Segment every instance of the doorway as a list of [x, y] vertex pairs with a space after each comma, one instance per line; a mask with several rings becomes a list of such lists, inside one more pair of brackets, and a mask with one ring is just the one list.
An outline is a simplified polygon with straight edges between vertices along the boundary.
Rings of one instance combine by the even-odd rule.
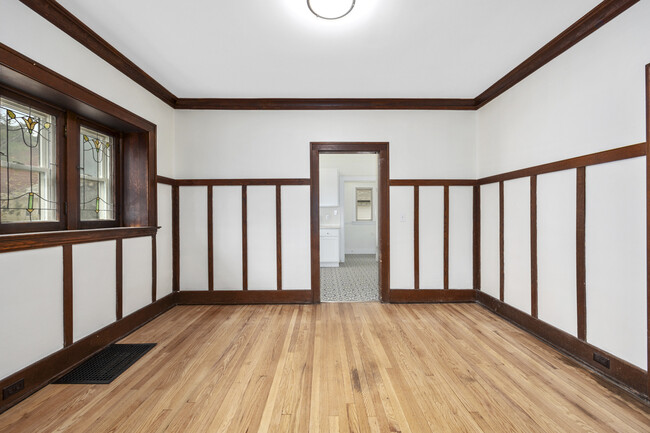
[[[330, 301], [346, 301], [346, 297], [330, 299], [324, 299], [321, 277], [334, 275], [344, 280], [350, 276], [350, 272], [361, 272], [358, 278], [372, 277], [369, 273], [375, 272], [375, 298], [383, 302], [389, 302], [389, 249], [388, 142], [312, 142], [310, 162], [311, 170], [311, 265], [313, 302]], [[360, 155], [365, 154], [374, 155], [376, 174], [370, 177], [367, 172], [361, 176], [338, 176], [331, 165], [321, 168], [321, 156], [331, 160], [331, 156]], [[365, 235], [365, 242], [350, 242], [350, 237], [360, 235]], [[369, 245], [368, 235], [371, 231], [375, 237], [374, 246]], [[341, 233], [341, 228], [346, 226], [346, 220], [348, 227], [354, 227], [354, 231]], [[347, 197], [348, 206], [342, 205], [341, 201]], [[325, 189], [321, 191], [321, 180], [323, 180]], [[352, 295], [348, 300], [359, 300]], [[345, 240], [347, 234], [348, 239], [347, 246]], [[327, 296], [332, 296], [329, 290]], [[334, 269], [340, 267], [339, 272]], [[374, 224], [374, 232], [371, 229]]]

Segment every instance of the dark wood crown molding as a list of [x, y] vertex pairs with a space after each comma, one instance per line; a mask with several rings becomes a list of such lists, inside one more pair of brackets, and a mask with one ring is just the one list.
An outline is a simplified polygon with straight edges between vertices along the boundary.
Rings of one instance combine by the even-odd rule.
[[322, 99], [312, 98], [178, 98], [92, 30], [57, 2], [53, 0], [20, 0], [27, 6], [69, 35], [157, 97], [175, 109], [236, 110], [476, 110], [482, 107], [527, 77], [639, 1], [637, 0], [604, 0], [585, 15], [474, 99], [452, 98], [326, 98]]
[[167, 104], [173, 108], [178, 98], [115, 48], [56, 1], [52, 0], [20, 0], [27, 6], [107, 62]]

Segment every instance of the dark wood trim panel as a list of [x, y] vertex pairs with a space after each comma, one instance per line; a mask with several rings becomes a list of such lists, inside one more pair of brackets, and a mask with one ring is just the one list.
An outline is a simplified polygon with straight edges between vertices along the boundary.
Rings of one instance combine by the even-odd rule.
[[177, 185], [177, 184], [176, 180], [171, 178], [159, 175], [157, 175], [156, 178], [156, 182], [159, 183], [168, 185], [172, 186]]
[[[647, 359], [648, 363], [646, 371], [650, 372], [650, 370], [650, 162], [646, 156], [646, 215], [647, 225], [646, 229], [647, 241], [646, 255], [647, 261], [647, 332], [647, 350], [648, 354]], [[646, 84], [645, 88], [646, 92], [646, 143], [650, 143], [650, 63], [645, 68], [645, 72]], [[645, 395], [650, 395], [650, 373], [648, 375], [647, 391]]]
[[532, 55], [479, 95], [474, 100], [476, 109], [479, 109], [557, 57], [636, 3], [639, 0], [605, 0], [599, 4], [585, 15]]
[[310, 179], [292, 178], [260, 178], [256, 179], [177, 179], [172, 181], [179, 186], [266, 186], [289, 185], [310, 185]]
[[0, 414], [35, 392], [58, 378], [90, 357], [108, 345], [124, 337], [171, 308], [175, 305], [175, 294], [171, 294], [111, 324], [35, 363], [7, 377], [0, 381], [0, 389], [5, 387], [21, 379], [25, 381], [25, 389], [0, 402]]
[[449, 289], [449, 228], [450, 224], [449, 217], [449, 186], [445, 184], [443, 193], [444, 195], [444, 199], [443, 212], [444, 216], [443, 229], [443, 289]]
[[247, 226], [247, 186], [242, 184], [241, 191], [242, 221], [242, 287], [244, 291], [248, 290], [248, 249]]
[[459, 302], [474, 302], [475, 298], [475, 291], [471, 289], [426, 289], [412, 290], [390, 289], [390, 299], [392, 303], [436, 303]]
[[209, 186], [207, 188], [207, 255], [208, 277], [208, 290], [214, 290], [214, 250], [213, 227], [213, 188]]
[[73, 342], [73, 266], [72, 245], [63, 245], [62, 251], [63, 257], [63, 341], [63, 346], [66, 347], [70, 346]]
[[54, 247], [56, 246], [76, 244], [147, 236], [151, 236], [156, 233], [157, 227], [123, 227], [121, 228], [113, 228], [63, 231], [9, 235], [2, 235], [0, 245], [0, 253], [30, 249]]
[[[476, 298], [478, 303], [487, 309], [506, 319], [567, 355], [578, 360], [589, 368], [628, 387], [641, 394], [647, 395], [647, 374], [644, 370], [581, 340], [547, 323], [533, 317], [483, 292], [476, 291]], [[611, 361], [609, 369], [593, 360], [594, 352], [606, 356]]]
[[431, 99], [421, 98], [280, 98], [179, 98], [176, 102], [175, 109], [210, 110], [476, 110], [474, 99], [450, 98], [437, 98]]
[[177, 99], [174, 95], [91, 29], [66, 9], [54, 0], [20, 0], [27, 6], [101, 58], [164, 102], [174, 108]]
[[312, 303], [320, 303], [320, 210], [319, 206], [320, 200], [320, 190], [319, 151], [318, 146], [310, 145], [310, 177], [311, 181], [310, 186], [310, 247], [311, 269], [311, 281]]
[[156, 235], [152, 235], [152, 271], [151, 302], [156, 302], [157, 298], [157, 240]]
[[538, 317], [538, 271], [537, 248], [537, 175], [530, 176], [530, 235], [531, 257], [531, 315], [536, 318]]
[[481, 209], [480, 186], [476, 185], [473, 188], [473, 288], [476, 290], [481, 290], [481, 251]]
[[414, 289], [420, 289], [420, 248], [419, 237], [420, 239], [419, 228], [419, 186], [413, 186], [414, 200], [414, 267]]
[[277, 280], [276, 287], [277, 290], [282, 290], [282, 230], [281, 203], [281, 185], [276, 185], [275, 189], [276, 201], [276, 211], [275, 215], [276, 223], [276, 276]]
[[504, 219], [504, 183], [502, 180], [499, 184], [499, 251], [500, 259], [499, 257], [500, 269], [500, 300], [504, 301], [505, 272], [504, 265], [505, 261], [504, 242], [504, 230], [505, 226]]
[[123, 239], [116, 239], [116, 320], [122, 319], [123, 315]]
[[586, 300], [586, 258], [585, 232], [586, 208], [586, 181], [585, 177], [586, 171], [584, 166], [577, 169], [576, 190], [576, 271], [577, 303], [577, 335], [580, 340], [586, 341], [586, 317], [587, 313]]
[[172, 268], [173, 274], [172, 289], [174, 292], [178, 292], [180, 288], [180, 228], [179, 189], [178, 185], [173, 185], [172, 188]]
[[391, 186], [473, 186], [476, 184], [476, 180], [468, 179], [390, 179], [389, 184]]
[[221, 304], [225, 305], [236, 304], [293, 304], [312, 303], [312, 290], [307, 290], [216, 290], [212, 291], [182, 291], [178, 293], [178, 305], [204, 305]]
[[481, 185], [527, 177], [534, 175], [539, 175], [564, 170], [617, 161], [646, 155], [646, 142], [636, 144], [609, 150], [554, 162], [526, 168], [483, 178], [476, 180], [477, 184]]

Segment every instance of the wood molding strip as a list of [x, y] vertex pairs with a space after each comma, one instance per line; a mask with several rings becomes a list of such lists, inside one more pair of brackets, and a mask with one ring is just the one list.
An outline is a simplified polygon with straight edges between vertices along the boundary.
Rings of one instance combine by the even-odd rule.
[[390, 289], [390, 299], [391, 303], [428, 303], [467, 302], [473, 302], [475, 299], [475, 291], [471, 289], [421, 289], [417, 290], [413, 289]]
[[214, 251], [213, 228], [213, 188], [210, 186], [207, 187], [207, 244], [208, 286], [208, 290], [214, 290]]
[[312, 290], [307, 290], [216, 290], [211, 292], [207, 291], [182, 291], [178, 293], [178, 305], [210, 305], [221, 304], [225, 305], [248, 304], [293, 304], [312, 303]]
[[80, 43], [101, 58], [171, 107], [175, 107], [177, 98], [168, 90], [140, 68], [66, 9], [54, 0], [21, 0], [25, 5]]
[[157, 227], [125, 227], [121, 228], [106, 228], [98, 229], [58, 231], [9, 235], [4, 235], [0, 236], [0, 253], [24, 250], [94, 242], [138, 237], [151, 236], [156, 233]]
[[450, 223], [449, 218], [449, 186], [445, 184], [444, 189], [444, 206], [443, 239], [443, 285], [444, 289], [449, 289], [449, 227]]
[[[0, 381], [0, 389], [24, 378], [25, 389], [0, 402], [0, 414], [69, 371], [108, 345], [122, 338], [169, 309], [175, 305], [175, 294], [171, 294], [107, 326], [72, 344], [67, 345], [62, 349], [5, 378]], [[64, 249], [71, 249], [71, 245], [66, 245]]]
[[178, 292], [180, 288], [180, 224], [179, 195], [179, 189], [178, 185], [173, 185], [172, 188], [172, 264], [173, 274], [172, 289], [174, 292]]
[[123, 316], [123, 243], [122, 239], [116, 239], [116, 320], [120, 320]]
[[605, 0], [598, 5], [524, 61], [475, 98], [475, 107], [479, 109], [557, 57], [636, 3], [639, 0]]
[[178, 98], [175, 105], [175, 109], [208, 110], [475, 110], [475, 100], [459, 98]]
[[536, 175], [544, 174], [559, 171], [617, 161], [646, 155], [646, 143], [638, 143], [636, 144], [581, 156], [513, 171], [479, 179], [477, 183], [482, 185]]
[[481, 214], [480, 191], [480, 186], [476, 185], [473, 188], [473, 288], [476, 290], [481, 290], [481, 257], [480, 253], [481, 243]]
[[276, 197], [276, 213], [275, 217], [276, 219], [276, 279], [277, 277], [276, 288], [278, 290], [282, 290], [282, 237], [281, 200], [281, 185], [276, 185], [275, 189]]
[[499, 251], [500, 259], [499, 257], [500, 269], [500, 300], [504, 301], [505, 272], [504, 265], [505, 261], [504, 242], [504, 182], [500, 180], [499, 185]]
[[157, 240], [156, 235], [152, 235], [152, 279], [151, 296], [152, 294], [151, 303], [156, 302], [157, 298]]
[[[512, 322], [526, 331], [567, 355], [578, 360], [583, 364], [607, 377], [619, 382], [641, 394], [646, 394], [647, 378], [648, 374], [644, 370], [581, 340], [541, 320], [535, 318], [483, 292], [476, 291], [476, 301], [490, 311]], [[610, 365], [609, 369], [593, 360], [593, 353], [600, 354], [610, 359]]]
[[310, 262], [312, 301], [314, 303], [320, 303], [320, 206], [320, 195], [319, 181], [320, 177], [319, 168], [319, 151], [318, 146], [310, 145], [310, 241], [310, 254], [311, 264]]
[[168, 177], [157, 175], [156, 178], [156, 182], [159, 183], [168, 185], [172, 186], [177, 185], [177, 181], [174, 179]]
[[389, 184], [391, 186], [473, 186], [476, 184], [476, 180], [468, 179], [390, 179]]
[[587, 313], [586, 300], [586, 266], [585, 257], [586, 251], [585, 238], [586, 202], [585, 167], [581, 167], [577, 169], [576, 190], [576, 259], [577, 315], [577, 335], [580, 340], [586, 341], [586, 317]]
[[242, 224], [242, 287], [244, 291], [248, 290], [248, 249], [247, 226], [247, 186], [243, 184], [241, 188]]
[[289, 185], [310, 185], [310, 179], [300, 178], [289, 178], [285, 179], [279, 178], [260, 178], [258, 179], [180, 179], [174, 180], [174, 183], [179, 186], [266, 186]]
[[531, 256], [531, 317], [538, 318], [538, 271], [537, 248], [537, 175], [530, 176], [530, 234]]
[[63, 245], [63, 335], [64, 337], [63, 346], [67, 347], [73, 344], [73, 264], [72, 245]]
[[[650, 161], [646, 156], [646, 215], [647, 225], [646, 230], [647, 240], [646, 244], [647, 274], [647, 295], [646, 297], [647, 303], [647, 367], [646, 371], [650, 372]], [[645, 66], [646, 90], [646, 143], [650, 143], [650, 64]], [[646, 395], [650, 395], [650, 374], [649, 372]]]
[[413, 186], [414, 200], [414, 267], [414, 289], [420, 289], [420, 260], [419, 251], [420, 251], [419, 240], [419, 186]]

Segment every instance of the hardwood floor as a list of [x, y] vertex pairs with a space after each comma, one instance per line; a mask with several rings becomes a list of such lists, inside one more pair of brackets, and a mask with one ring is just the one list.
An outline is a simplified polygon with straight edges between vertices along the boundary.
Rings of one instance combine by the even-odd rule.
[[392, 305], [373, 303], [266, 306], [177, 306], [123, 340], [123, 342], [158, 342], [156, 347], [110, 385], [50, 385], [0, 416], [0, 432], [324, 432], [540, 432], [582, 431], [643, 432], [650, 431], [650, 407], [621, 391], [524, 332], [474, 304]]

